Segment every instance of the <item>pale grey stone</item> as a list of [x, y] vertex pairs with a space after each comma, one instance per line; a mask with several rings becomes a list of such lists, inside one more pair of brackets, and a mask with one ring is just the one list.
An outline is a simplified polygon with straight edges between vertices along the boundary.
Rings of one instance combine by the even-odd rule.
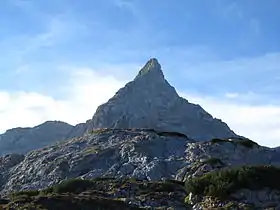
[[156, 59], [151, 59], [140, 71], [134, 80], [127, 84], [122, 88], [106, 103], [99, 106], [91, 121], [88, 121], [88, 131], [99, 128], [119, 128], [123, 129], [130, 128], [147, 128], [161, 131], [178, 132], [197, 140], [208, 140], [212, 138], [221, 138], [232, 137], [237, 136], [225, 123], [218, 119], [215, 119], [200, 106], [189, 102], [178, 95], [174, 87], [171, 86], [164, 77], [161, 66]]

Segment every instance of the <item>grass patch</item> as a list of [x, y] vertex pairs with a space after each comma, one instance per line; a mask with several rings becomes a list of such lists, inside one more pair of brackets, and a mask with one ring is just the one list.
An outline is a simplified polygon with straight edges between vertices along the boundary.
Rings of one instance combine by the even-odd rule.
[[280, 180], [279, 182], [280, 169], [272, 166], [245, 166], [238, 168], [227, 169], [223, 169], [216, 171], [210, 172], [200, 177], [193, 178], [186, 181], [185, 185], [188, 192], [191, 192], [197, 195], [210, 196], [219, 197], [217, 198], [225, 199], [229, 196], [236, 191], [241, 189], [260, 190], [264, 188], [268, 188], [278, 190], [280, 190]]
[[61, 183], [49, 188], [43, 190], [41, 191], [45, 194], [54, 193], [59, 193], [57, 194], [64, 193], [73, 193], [77, 194], [92, 188], [95, 186], [95, 182], [94, 182], [90, 180], [74, 179], [70, 179], [62, 182]]
[[90, 147], [89, 147], [84, 150], [83, 149], [83, 153], [84, 155], [97, 154], [99, 152], [98, 147], [94, 146]]
[[14, 198], [17, 197], [31, 197], [39, 195], [40, 192], [37, 190], [31, 190], [27, 191], [21, 191], [15, 192], [11, 194], [10, 193], [10, 197]]
[[241, 145], [248, 148], [252, 148], [256, 146], [259, 146], [257, 143], [251, 140], [247, 139], [241, 140], [243, 139], [238, 139], [233, 142], [240, 145]]
[[18, 209], [19, 205], [23, 209], [66, 209], [70, 210], [81, 209], [87, 210], [94, 209], [105, 210], [114, 209], [116, 210], [141, 209], [139, 208], [121, 201], [121, 197], [111, 197], [112, 193], [117, 192], [120, 190], [125, 191], [131, 195], [137, 196], [138, 195], [145, 196], [148, 200], [163, 196], [163, 198], [170, 192], [176, 192], [180, 191], [185, 193], [184, 182], [174, 180], [170, 180], [155, 182], [149, 182], [132, 178], [121, 179], [109, 177], [101, 177], [90, 180], [74, 179], [63, 181], [59, 184], [53, 186], [39, 191], [25, 191], [13, 193], [13, 196], [6, 203], [8, 209]]
[[116, 180], [116, 178], [110, 177], [97, 177], [92, 180], [94, 181], [112, 181]]
[[178, 132], [168, 132], [154, 131], [158, 134], [157, 135], [161, 136], [172, 137], [179, 137], [188, 138], [186, 135]]
[[220, 165], [224, 165], [224, 163], [218, 158], [211, 158], [207, 159], [203, 161], [202, 162], [202, 163], [207, 164], [213, 166], [220, 164]]
[[143, 185], [139, 188], [141, 188], [141, 194], [151, 193], [158, 192], [164, 193], [168, 192], [183, 191], [185, 192], [184, 182], [182, 182], [174, 180], [167, 180], [163, 182], [151, 182], [147, 184], [149, 185], [143, 186]]
[[113, 129], [104, 128], [102, 129], [95, 129], [90, 132], [90, 134], [100, 134], [105, 133]]
[[257, 143], [249, 139], [236, 138], [234, 139], [221, 139], [215, 138], [211, 140], [212, 145], [213, 144], [226, 143], [231, 143], [237, 145], [241, 145], [248, 148], [252, 148], [256, 146], [260, 146]]
[[221, 139], [215, 138], [211, 140], [212, 145], [213, 144], [218, 143], [224, 143], [231, 142], [227, 139]]

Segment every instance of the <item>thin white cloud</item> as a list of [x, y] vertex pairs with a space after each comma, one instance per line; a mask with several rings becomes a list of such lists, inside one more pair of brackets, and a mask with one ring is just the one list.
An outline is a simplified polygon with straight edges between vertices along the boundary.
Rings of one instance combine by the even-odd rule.
[[272, 147], [279, 146], [280, 142], [280, 132], [279, 128], [280, 124], [280, 106], [272, 105], [251, 105], [244, 103], [240, 103], [228, 100], [224, 98], [211, 97], [203, 96], [181, 93], [182, 96], [186, 98], [193, 103], [200, 104], [206, 111], [210, 113], [215, 117], [223, 120], [237, 133], [258, 142], [259, 144]]
[[255, 18], [252, 18], [249, 23], [250, 27], [252, 31], [255, 35], [260, 35], [261, 31], [261, 25], [259, 20]]
[[227, 20], [231, 21], [234, 20], [241, 20], [244, 16], [244, 12], [241, 7], [237, 2], [233, 2], [233, 1], [229, 3], [228, 1], [218, 0], [216, 2], [217, 9], [217, 13], [221, 15]]
[[[36, 25], [34, 25], [34, 30], [32, 30], [32, 33], [27, 33], [23, 32], [21, 33], [11, 34], [3, 38], [0, 42], [0, 53], [3, 54], [0, 59], [2, 65], [6, 65], [10, 67], [17, 70], [13, 73], [16, 73], [21, 70], [22, 66], [24, 66], [30, 62], [36, 63], [34, 57], [38, 58], [38, 55], [42, 54], [47, 50], [51, 50], [51, 53], [47, 51], [47, 55], [59, 52], [59, 50], [64, 50], [60, 47], [65, 44], [74, 43], [78, 39], [84, 36], [88, 36], [88, 31], [89, 29], [87, 23], [77, 20], [76, 17], [66, 11], [65, 13], [51, 14], [39, 13], [35, 15], [30, 19], [36, 19]], [[20, 8], [25, 10], [28, 15], [34, 12], [39, 11], [34, 2], [13, 0], [12, 3], [16, 6]], [[47, 60], [49, 56], [45, 56]], [[16, 69], [14, 66], [18, 66]], [[62, 57], [64, 55], [61, 53]], [[44, 59], [43, 57], [40, 59]]]
[[226, 93], [225, 96], [227, 98], [236, 98], [240, 95], [237, 93]]
[[14, 73], [15, 75], [19, 75], [25, 73], [29, 71], [30, 67], [30, 66], [26, 64], [21, 66], [20, 66], [16, 69]]
[[34, 126], [48, 120], [59, 120], [67, 122], [71, 124], [75, 124], [83, 122], [92, 117], [93, 114], [98, 105], [107, 101], [125, 82], [121, 82], [110, 76], [101, 76], [97, 73], [89, 69], [78, 69], [70, 73], [69, 82], [65, 90], [66, 97], [62, 101], [49, 96], [33, 92], [14, 92], [0, 91], [0, 132], [3, 132], [8, 129], [16, 127], [27, 127]]
[[65, 14], [61, 14], [50, 18], [48, 20], [44, 20], [48, 23], [45, 26], [45, 30], [41, 33], [35, 34], [37, 35], [27, 37], [25, 42], [24, 45], [25, 46], [22, 52], [24, 54], [36, 51], [43, 47], [50, 47], [54, 46], [58, 43], [63, 43], [68, 41], [76, 36], [77, 37], [83, 35], [85, 35], [87, 30], [87, 25], [83, 23], [78, 22], [73, 19], [72, 19]]

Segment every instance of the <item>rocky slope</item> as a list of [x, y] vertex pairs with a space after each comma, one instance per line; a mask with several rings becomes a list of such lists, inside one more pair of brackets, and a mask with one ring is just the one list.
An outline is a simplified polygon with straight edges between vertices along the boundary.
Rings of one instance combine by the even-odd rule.
[[74, 127], [64, 122], [56, 121], [48, 121], [32, 128], [16, 128], [8, 130], [3, 134], [0, 135], [0, 155], [3, 155], [11, 153], [18, 153], [23, 154], [32, 150], [44, 147], [45, 146], [50, 145], [56, 142], [65, 138]]
[[3, 173], [3, 178], [6, 182], [1, 186], [2, 192], [8, 192], [29, 189], [40, 189], [58, 183], [62, 180], [72, 178], [80, 177], [89, 179], [102, 176], [106, 176], [120, 178], [128, 176], [144, 180], [159, 180], [162, 178], [175, 178], [176, 172], [186, 164], [185, 156], [185, 152], [188, 142], [194, 142], [182, 134], [158, 132], [150, 130], [109, 130], [98, 130], [94, 132], [78, 138], [74, 138], [68, 141], [58, 143], [55, 145], [31, 152], [17, 165]]
[[191, 138], [198, 140], [208, 140], [214, 138], [224, 138], [237, 136], [223, 121], [214, 118], [201, 107], [198, 105], [190, 103], [178, 95], [174, 87], [171, 86], [165, 79], [160, 65], [156, 59], [150, 59], [140, 71], [134, 80], [125, 85], [125, 87], [121, 88], [108, 102], [98, 107], [98, 108], [91, 121], [88, 122], [88, 130], [100, 128], [146, 128], [171, 132], [179, 132], [189, 136]]
[[[153, 130], [133, 129], [103, 129], [101, 130], [96, 130], [81, 137], [74, 138], [27, 154], [24, 158], [20, 156], [13, 158], [6, 157], [5, 161], [2, 161], [1, 194], [4, 196], [10, 193], [25, 190], [32, 190], [43, 189], [59, 183], [64, 180], [75, 178], [80, 178], [90, 180], [100, 177], [112, 177], [119, 180], [124, 180], [132, 177], [143, 181], [156, 183], [161, 180], [172, 179], [187, 183], [191, 180], [202, 177], [205, 175], [222, 170], [251, 165], [269, 165], [280, 166], [280, 152], [274, 149], [263, 147], [249, 140], [231, 139], [215, 139], [211, 141], [201, 142], [195, 142], [184, 135], [179, 133], [161, 132]], [[274, 204], [280, 201], [277, 190], [265, 187], [254, 193], [251, 189], [239, 189], [239, 191], [234, 191], [236, 200], [228, 199], [225, 201], [221, 201], [217, 198], [201, 193], [197, 195], [187, 189], [179, 195], [186, 198], [185, 208], [204, 209], [215, 207], [230, 205], [254, 205], [258, 203], [267, 204], [265, 199], [273, 197]], [[137, 196], [132, 198], [133, 203], [137, 202]], [[263, 196], [259, 201], [259, 194]], [[117, 196], [113, 199], [121, 198]], [[180, 200], [184, 203], [183, 199]]]

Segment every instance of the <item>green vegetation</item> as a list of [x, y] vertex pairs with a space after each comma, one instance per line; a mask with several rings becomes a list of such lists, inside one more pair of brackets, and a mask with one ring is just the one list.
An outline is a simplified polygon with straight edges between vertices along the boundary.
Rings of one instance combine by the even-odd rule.
[[190, 194], [186, 196], [184, 200], [184, 203], [188, 205], [191, 205], [192, 203], [190, 198]]
[[[160, 136], [171, 137], [181, 137], [186, 138], [188, 137], [184, 134], [177, 132], [172, 132], [160, 131], [153, 129], [144, 129], [132, 128], [128, 128], [124, 130], [138, 132], [143, 131], [155, 133]], [[93, 134], [100, 134], [105, 133], [111, 131], [123, 131], [123, 129], [119, 129], [115, 128], [114, 129], [110, 128], [105, 128], [101, 129], [96, 129], [91, 131], [90, 133]]]
[[218, 158], [210, 158], [208, 159], [207, 159], [203, 161], [202, 162], [202, 163], [207, 164], [213, 166], [220, 164], [218, 165], [224, 165], [224, 163]]
[[95, 197], [95, 196], [90, 197], [84, 196], [76, 196], [64, 194], [62, 195], [49, 195], [48, 197], [42, 196], [32, 199], [28, 198], [22, 199], [19, 201], [12, 202], [7, 205], [3, 206], [3, 209], [32, 210], [65, 210], [63, 209], [72, 210], [82, 209], [85, 210], [90, 210], [94, 209], [99, 210], [112, 210], [110, 209], [119, 210], [137, 210], [141, 208], [131, 206], [122, 201], [115, 200], [111, 199]]
[[212, 145], [213, 144], [218, 143], [231, 143], [237, 145], [241, 145], [248, 148], [252, 148], [256, 146], [260, 146], [257, 143], [249, 139], [236, 138], [232, 139], [221, 139], [215, 138], [211, 140]]
[[251, 140], [247, 139], [241, 140], [243, 139], [238, 139], [234, 141], [234, 143], [239, 144], [243, 146], [248, 148], [252, 148], [256, 146], [259, 146], [257, 143]]
[[157, 135], [161, 136], [172, 137], [181, 137], [186, 138], [188, 137], [184, 134], [176, 132], [168, 132], [154, 131], [158, 134]]
[[40, 193], [39, 192], [38, 190], [31, 190], [27, 191], [22, 191], [16, 192], [11, 194], [10, 197], [20, 197], [24, 196], [22, 197], [26, 196], [29, 197], [36, 196]]
[[88, 155], [93, 154], [97, 154], [99, 152], [98, 147], [94, 146], [86, 148], [83, 152], [83, 154]]
[[141, 192], [141, 194], [153, 193], [157, 192], [161, 193], [165, 192], [166, 193], [178, 191], [185, 192], [184, 182], [182, 182], [174, 180], [165, 180], [167, 181], [159, 182], [150, 182], [146, 185], [142, 185], [140, 186]]
[[[101, 177], [90, 180], [74, 179], [70, 179], [48, 188], [38, 191], [34, 190], [30, 191], [23, 191], [11, 194], [9, 199], [5, 202], [5, 209], [46, 209], [44, 210], [53, 209], [66, 209], [70, 210], [79, 209], [96, 209], [100, 210], [115, 209], [117, 210], [122, 209], [141, 209], [132, 205], [128, 205], [126, 200], [127, 196], [139, 200], [135, 196], [140, 197], [143, 202], [150, 200], [154, 202], [158, 199], [162, 201], [168, 196], [170, 192], [176, 192], [182, 194], [182, 198], [176, 194], [176, 199], [183, 204], [183, 199], [185, 195], [185, 191], [184, 182], [174, 180], [170, 180], [154, 182], [139, 180], [134, 178], [120, 179], [109, 177]], [[0, 209], [2, 207], [0, 203]]]
[[[231, 202], [228, 203], [224, 206], [220, 208], [215, 208], [218, 210], [218, 209], [221, 210], [229, 210], [236, 209], [240, 209], [240, 207], [237, 203]], [[242, 209], [247, 210], [252, 210], [256, 209], [255, 207], [250, 205], [244, 204], [242, 205]]]
[[92, 188], [95, 186], [95, 182], [94, 182], [90, 180], [74, 179], [68, 179], [70, 180], [66, 180], [61, 183], [49, 188], [45, 189], [42, 191], [44, 194], [53, 193], [59, 193], [57, 194], [64, 193], [73, 193], [77, 194]]
[[279, 182], [280, 169], [272, 166], [245, 166], [238, 168], [227, 169], [223, 169], [216, 171], [210, 172], [200, 177], [193, 178], [187, 181], [186, 181], [185, 185], [188, 192], [191, 192], [197, 195], [211, 196], [218, 197], [222, 199], [226, 199], [232, 193], [238, 190], [242, 189], [246, 189], [257, 190], [265, 188], [265, 187], [277, 190], [280, 190], [280, 180]]
[[95, 182], [102, 181], [108, 181], [106, 182], [111, 181], [117, 180], [115, 178], [111, 177], [99, 177], [95, 178], [91, 181]]
[[90, 132], [92, 134], [100, 134], [105, 133], [111, 130], [114, 130], [112, 129], [111, 129], [107, 128], [109, 129], [105, 128], [101, 128], [99, 129], [95, 129]]
[[211, 140], [212, 145], [213, 144], [218, 143], [224, 143], [231, 142], [227, 139], [221, 139], [215, 138]]
[[168, 179], [164, 182], [170, 183], [174, 183], [172, 184], [184, 186], [184, 182], [177, 180]]

